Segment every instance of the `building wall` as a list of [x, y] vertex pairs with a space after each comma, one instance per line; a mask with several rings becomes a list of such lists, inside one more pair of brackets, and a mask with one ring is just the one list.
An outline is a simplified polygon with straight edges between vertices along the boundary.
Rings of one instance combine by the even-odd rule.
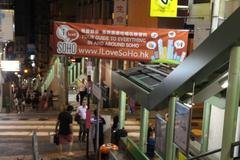
[[139, 0], [128, 0], [128, 26], [148, 27], [158, 28], [158, 19], [154, 17], [150, 17], [150, 0], [141, 0], [141, 3], [139, 3]]

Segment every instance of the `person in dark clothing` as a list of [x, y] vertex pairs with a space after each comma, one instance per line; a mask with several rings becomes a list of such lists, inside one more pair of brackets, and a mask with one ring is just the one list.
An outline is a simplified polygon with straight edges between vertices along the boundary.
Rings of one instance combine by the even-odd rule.
[[117, 136], [117, 134], [116, 134], [118, 129], [119, 129], [119, 117], [118, 116], [114, 116], [113, 120], [113, 124], [111, 130], [111, 141], [113, 144], [117, 144], [119, 142], [116, 141], [117, 139], [116, 135]]
[[16, 96], [18, 103], [16, 107], [17, 113], [20, 113], [24, 111], [24, 109], [22, 105], [22, 103], [24, 99], [24, 97], [22, 89], [19, 87], [16, 92]]
[[39, 91], [35, 90], [33, 94], [32, 101], [32, 107], [34, 110], [35, 108], [37, 112], [39, 108], [39, 99], [41, 95]]
[[53, 109], [54, 108], [53, 101], [53, 91], [51, 89], [50, 92], [48, 95], [48, 107]]
[[150, 123], [148, 128], [148, 132], [147, 139], [149, 139], [152, 133], [155, 131], [154, 126], [152, 123]]
[[59, 134], [59, 147], [61, 154], [62, 152], [62, 145], [66, 143], [70, 144], [69, 145], [69, 155], [73, 155], [72, 151], [73, 139], [73, 133], [72, 122], [73, 122], [71, 113], [73, 109], [73, 106], [70, 105], [66, 108], [68, 109], [64, 111], [59, 114], [58, 119], [55, 130], [56, 133]]
[[[104, 144], [104, 126], [106, 123], [104, 118], [99, 115], [99, 144], [98, 148], [99, 147], [103, 144]], [[97, 110], [94, 110], [94, 117], [92, 118], [92, 122], [94, 126], [93, 139], [94, 150], [96, 153], [96, 149], [97, 145], [96, 147], [97, 132], [97, 118], [98, 120]]]
[[147, 150], [146, 154], [151, 160], [155, 155], [154, 150], [155, 144], [155, 140], [153, 136], [153, 131], [152, 131], [150, 132], [149, 133], [149, 137], [147, 141]]

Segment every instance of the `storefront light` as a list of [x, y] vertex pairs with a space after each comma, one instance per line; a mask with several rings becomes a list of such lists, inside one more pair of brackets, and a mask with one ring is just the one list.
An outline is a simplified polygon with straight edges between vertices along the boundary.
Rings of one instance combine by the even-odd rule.
[[30, 60], [34, 60], [35, 59], [35, 55], [30, 55]]
[[32, 62], [31, 66], [32, 64], [32, 67], [35, 67], [35, 62]]

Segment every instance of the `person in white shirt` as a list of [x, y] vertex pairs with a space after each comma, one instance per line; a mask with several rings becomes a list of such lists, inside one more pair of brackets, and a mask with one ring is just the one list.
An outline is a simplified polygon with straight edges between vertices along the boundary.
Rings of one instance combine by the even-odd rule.
[[79, 126], [80, 127], [79, 134], [79, 141], [81, 142], [85, 142], [86, 130], [86, 114], [88, 107], [86, 104], [86, 103], [85, 99], [82, 104], [82, 105], [79, 106], [77, 110], [78, 113], [80, 117]]

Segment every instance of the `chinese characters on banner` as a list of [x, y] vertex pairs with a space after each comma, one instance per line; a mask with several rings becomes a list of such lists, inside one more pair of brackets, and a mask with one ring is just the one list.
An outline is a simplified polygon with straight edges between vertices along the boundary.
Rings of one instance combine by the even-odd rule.
[[151, 0], [150, 11], [150, 16], [153, 17], [175, 17], [177, 16], [177, 12], [178, 0]]
[[126, 17], [127, 15], [127, 0], [114, 0], [114, 15], [113, 24], [116, 25], [124, 25], [122, 26], [126, 25], [127, 21]]
[[60, 22], [54, 22], [54, 41], [53, 45], [54, 53], [60, 55], [74, 56], [85, 57], [95, 57], [109, 59], [129, 60], [136, 61], [150, 61], [154, 63], [165, 63], [178, 64], [185, 59], [187, 52], [188, 31], [184, 30], [167, 29], [145, 28], [135, 27], [113, 26], [107, 25], [85, 24], [76, 23]]

